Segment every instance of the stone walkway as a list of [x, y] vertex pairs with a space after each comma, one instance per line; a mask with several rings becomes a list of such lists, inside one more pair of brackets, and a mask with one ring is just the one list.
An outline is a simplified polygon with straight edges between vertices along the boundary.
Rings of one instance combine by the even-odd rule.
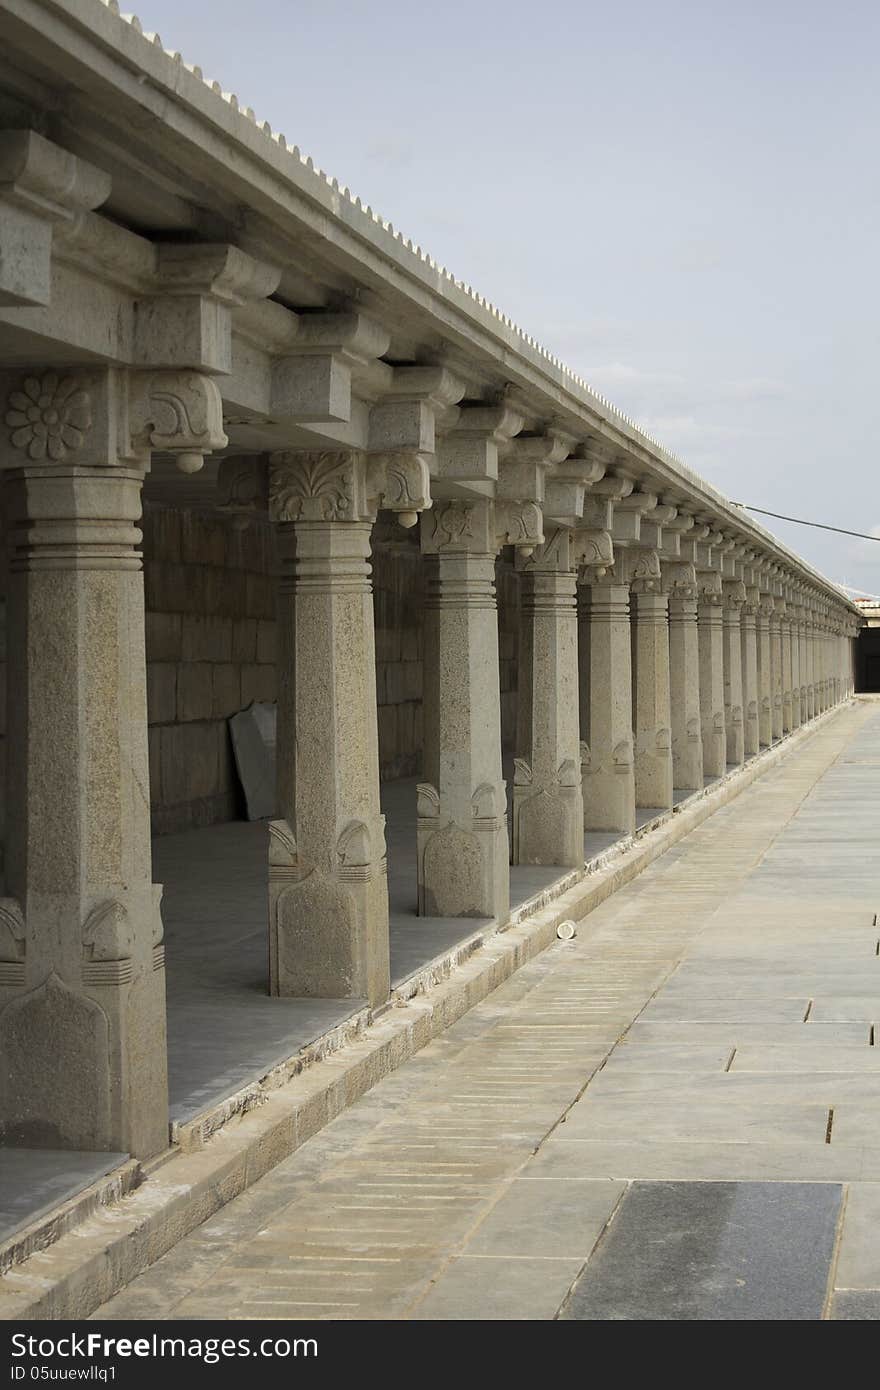
[[880, 926], [880, 706], [862, 703], [847, 707], [790, 756], [583, 922], [575, 941], [554, 946], [95, 1313], [93, 1318], [740, 1319], [880, 1318], [880, 1037]]
[[[153, 847], [155, 876], [164, 886], [162, 911], [165, 926], [170, 1116], [175, 1121], [186, 1122], [248, 1085], [366, 1007], [366, 1000], [270, 998], [267, 994], [268, 969], [266, 916], [268, 827], [266, 822], [234, 822], [156, 838]], [[391, 975], [395, 987], [491, 925], [488, 919], [419, 918], [417, 914], [416, 834], [416, 779], [382, 784], [382, 806], [387, 818]], [[512, 865], [510, 873], [511, 907], [521, 907], [567, 877], [567, 869]], [[585, 836], [585, 860], [600, 857], [618, 840], [614, 833], [591, 832]], [[642, 820], [658, 814], [645, 811]]]

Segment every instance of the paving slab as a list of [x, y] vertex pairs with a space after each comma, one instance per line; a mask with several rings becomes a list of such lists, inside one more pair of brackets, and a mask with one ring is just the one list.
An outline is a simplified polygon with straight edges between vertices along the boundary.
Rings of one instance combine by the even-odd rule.
[[710, 1142], [695, 1140], [645, 1142], [602, 1140], [564, 1140], [554, 1131], [522, 1174], [524, 1181], [532, 1178], [569, 1181], [578, 1178], [632, 1180], [637, 1178], [694, 1180], [831, 1181], [880, 1180], [880, 1146], [872, 1149], [815, 1142]]
[[793, 1049], [808, 1045], [849, 1042], [870, 1046], [871, 1024], [864, 1022], [813, 1023], [811, 1014], [810, 1021], [799, 1020], [787, 1023], [743, 1022], [709, 1023], [655, 1021], [644, 1016], [638, 1019], [627, 1032], [626, 1041], [638, 1044], [644, 1043], [735, 1046], [740, 1049], [746, 1044], [790, 1044]]
[[622, 1182], [578, 1180], [568, 1183], [515, 1180], [481, 1223], [468, 1242], [468, 1252], [473, 1255], [587, 1259], [614, 1213], [626, 1186]]
[[867, 1036], [863, 1043], [827, 1043], [806, 1041], [795, 1044], [744, 1044], [738, 1047], [729, 1069], [733, 1072], [757, 1071], [778, 1074], [792, 1072], [842, 1071], [880, 1074], [880, 1047], [870, 1046]]
[[561, 1317], [580, 1320], [818, 1320], [823, 1313], [841, 1195], [840, 1186], [803, 1183], [635, 1183], [629, 1190], [606, 1237], [574, 1288]]
[[880, 1291], [875, 1292], [845, 1292], [836, 1294], [832, 1303], [830, 1315], [832, 1320], [880, 1320]]
[[839, 1247], [834, 1286], [839, 1290], [874, 1290], [880, 1301], [880, 1185], [853, 1182], [848, 1189]]
[[549, 1320], [555, 1317], [582, 1265], [582, 1259], [513, 1258], [462, 1256], [452, 1261], [411, 1315], [418, 1320]]
[[792, 1104], [783, 1102], [755, 1103], [750, 1097], [703, 1101], [699, 1104], [670, 1100], [656, 1101], [646, 1095], [621, 1100], [600, 1096], [592, 1099], [588, 1088], [585, 1098], [571, 1109], [553, 1136], [555, 1142], [566, 1142], [577, 1139], [600, 1140], [605, 1139], [645, 1141], [649, 1140], [751, 1142], [760, 1143], [810, 1141], [824, 1144], [829, 1120], [829, 1107], [815, 1104]]

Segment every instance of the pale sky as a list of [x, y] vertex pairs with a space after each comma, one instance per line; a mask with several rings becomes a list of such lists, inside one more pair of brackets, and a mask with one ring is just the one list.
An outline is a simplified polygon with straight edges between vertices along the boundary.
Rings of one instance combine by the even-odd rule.
[[[880, 10], [875, 0], [702, 0], [532, 0], [446, 0], [435, 7], [399, 0], [233, 0], [139, 0], [140, 20], [293, 143], [506, 313], [733, 500], [880, 536], [878, 420], [878, 169]], [[880, 592], [880, 544], [756, 518], [833, 580]]]

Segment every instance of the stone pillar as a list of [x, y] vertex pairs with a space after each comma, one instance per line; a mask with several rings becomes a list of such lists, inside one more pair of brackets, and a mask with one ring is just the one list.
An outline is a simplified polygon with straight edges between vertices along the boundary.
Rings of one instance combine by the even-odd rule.
[[584, 816], [585, 829], [615, 831], [631, 835], [635, 828], [635, 799], [632, 734], [631, 649], [629, 622], [629, 587], [613, 570], [584, 569], [586, 601], [581, 600], [579, 638], [584, 645], [583, 663], [588, 666], [588, 679], [585, 683], [589, 701], [588, 738], [584, 720], [581, 725]]
[[832, 676], [832, 701], [835, 706], [840, 703], [842, 696], [842, 642], [836, 622], [832, 622], [830, 638], [830, 656]]
[[756, 756], [760, 749], [759, 706], [756, 621], [759, 607], [759, 591], [754, 588], [748, 588], [740, 619], [744, 723], [744, 753], [746, 757]]
[[781, 739], [783, 730], [783, 662], [781, 617], [784, 604], [780, 598], [774, 598], [772, 610], [769, 617], [769, 625], [771, 660], [772, 704], [772, 733], [774, 740]]
[[723, 659], [725, 724], [727, 745], [726, 760], [728, 764], [741, 765], [745, 758], [743, 701], [741, 612], [746, 599], [745, 585], [740, 581], [723, 581]]
[[270, 457], [269, 507], [279, 528], [282, 574], [279, 590], [279, 694], [277, 739], [278, 819], [270, 825], [269, 870], [270, 989], [273, 995], [365, 999], [374, 1005], [384, 1002], [389, 992], [388, 908], [383, 817], [380, 813], [373, 604], [369, 562], [373, 509], [366, 498], [366, 463], [363, 454], [345, 451], [285, 451]]
[[812, 610], [807, 609], [805, 625], [805, 669], [806, 699], [809, 718], [815, 717], [816, 712], [815, 667], [815, 631]]
[[791, 733], [793, 726], [792, 661], [791, 636], [791, 618], [789, 612], [784, 612], [781, 617], [782, 675], [782, 690], [783, 704], [782, 725], [784, 734]]
[[772, 666], [770, 628], [769, 624], [772, 611], [772, 597], [766, 593], [761, 593], [761, 601], [756, 618], [757, 634], [759, 730], [761, 746], [769, 746], [772, 742]]
[[696, 575], [691, 564], [663, 566], [668, 593], [670, 698], [670, 717], [674, 789], [682, 790], [702, 790], [704, 785], [700, 706], [700, 681]]
[[840, 700], [841, 643], [836, 624], [832, 618], [829, 629], [829, 662], [831, 679], [830, 680], [830, 698], [832, 703], [835, 707]]
[[814, 666], [814, 699], [816, 715], [822, 713], [824, 706], [823, 648], [824, 637], [821, 617], [815, 617], [814, 622], [813, 660]]
[[791, 657], [792, 681], [792, 726], [793, 730], [801, 726], [802, 718], [800, 668], [799, 619], [799, 609], [795, 607], [789, 610], [791, 615], [789, 630]]
[[497, 615], [495, 592], [495, 509], [492, 501], [442, 501], [423, 517], [421, 539], [426, 567], [424, 646], [424, 783], [418, 788], [418, 857], [419, 913], [429, 916], [493, 918], [505, 922], [509, 911], [509, 855], [505, 786], [502, 775]]
[[580, 867], [584, 860], [578, 688], [578, 646], [575, 575], [571, 563], [571, 536], [567, 530], [558, 529], [529, 555], [516, 555], [520, 578], [520, 624], [516, 767], [513, 792], [513, 863]]
[[806, 610], [802, 607], [799, 612], [798, 631], [798, 653], [800, 688], [800, 707], [802, 724], [808, 722], [810, 715], [808, 692], [807, 641]]
[[142, 574], [139, 554], [142, 470], [118, 462], [104, 432], [109, 399], [93, 380], [47, 374], [29, 378], [8, 396], [5, 418], [11, 432], [3, 490], [10, 560], [7, 612], [8, 729], [6, 893], [0, 904], [0, 1127], [4, 1143], [26, 1147], [127, 1152], [145, 1159], [168, 1145], [164, 959], [159, 886], [152, 883]]
[[[673, 784], [671, 740], [669, 634], [667, 596], [661, 589], [660, 566], [656, 551], [633, 552], [636, 562], [631, 581], [631, 655], [632, 665], [635, 803], [638, 807], [671, 809]], [[645, 576], [640, 578], [640, 568], [645, 570]]]
[[723, 622], [721, 579], [719, 574], [705, 574], [700, 576], [701, 590], [698, 612], [701, 724], [704, 774], [709, 777], [722, 777], [726, 770], [726, 741], [724, 701]]
[[821, 714], [822, 709], [821, 632], [819, 621], [814, 611], [812, 622], [811, 656], [812, 664], [813, 704], [815, 715]]

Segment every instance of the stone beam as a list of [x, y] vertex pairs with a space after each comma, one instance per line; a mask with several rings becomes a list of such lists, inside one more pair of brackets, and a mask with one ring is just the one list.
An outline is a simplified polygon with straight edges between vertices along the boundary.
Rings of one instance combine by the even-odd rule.
[[0, 210], [3, 244], [0, 260], [0, 306], [19, 307], [48, 306], [51, 296], [51, 266], [54, 229], [74, 222], [78, 217], [105, 202], [111, 191], [111, 177], [31, 130], [0, 130]]

